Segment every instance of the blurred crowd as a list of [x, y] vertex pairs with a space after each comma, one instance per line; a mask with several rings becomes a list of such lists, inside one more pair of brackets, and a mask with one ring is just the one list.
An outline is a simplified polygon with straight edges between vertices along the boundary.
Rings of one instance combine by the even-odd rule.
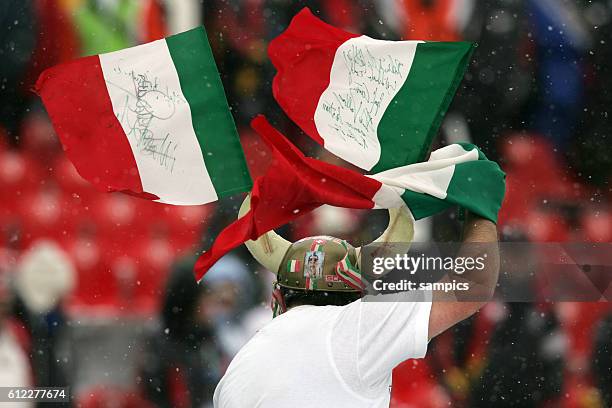
[[[264, 172], [270, 154], [247, 125], [253, 116], [263, 112], [308, 155], [331, 161], [336, 160], [300, 132], [284, 115], [270, 95], [274, 71], [266, 55], [267, 43], [286, 28], [292, 16], [306, 6], [329, 23], [347, 30], [389, 40], [476, 41], [479, 46], [435, 142], [437, 146], [458, 141], [472, 141], [507, 172], [506, 198], [498, 226], [503, 240], [519, 242], [612, 242], [610, 107], [612, 96], [612, 0], [325, 0], [299, 1], [275, 0], [4, 0], [0, 8], [0, 385], [69, 386], [75, 407], [209, 407], [214, 388], [235, 352], [272, 316], [268, 306], [273, 274], [263, 270], [241, 248], [222, 259], [198, 286], [190, 273], [196, 257], [236, 215], [242, 196], [203, 206], [177, 207], [149, 202], [124, 195], [99, 193], [81, 178], [66, 157], [39, 100], [31, 90], [41, 70], [72, 58], [124, 48], [205, 24], [253, 178]], [[402, 363], [394, 372], [392, 407], [612, 407], [612, 310], [607, 303], [506, 303], [494, 300], [480, 312], [432, 341], [427, 359]], [[323, 207], [280, 231], [291, 239], [322, 233], [343, 237], [357, 245], [370, 240], [386, 225], [386, 213]], [[417, 241], [458, 239], [459, 223], [453, 211], [417, 223]]]

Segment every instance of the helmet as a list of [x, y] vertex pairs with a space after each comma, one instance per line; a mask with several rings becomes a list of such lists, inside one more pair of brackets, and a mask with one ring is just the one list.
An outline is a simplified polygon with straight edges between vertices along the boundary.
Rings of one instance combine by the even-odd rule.
[[356, 268], [357, 258], [355, 248], [345, 241], [334, 237], [326, 236], [316, 236], [302, 239], [292, 244], [285, 254], [277, 272], [277, 285], [290, 289], [307, 290], [342, 291], [361, 291], [363, 287], [358, 270]]
[[[282, 313], [285, 309], [280, 288], [308, 291], [353, 292], [362, 292], [365, 287], [360, 270], [360, 257], [361, 247], [356, 248], [344, 240], [329, 236], [318, 236], [303, 238], [293, 243], [283, 238], [272, 230], [256, 239], [244, 242], [249, 251], [260, 264], [277, 275], [273, 297], [273, 309]], [[408, 208], [404, 205], [402, 207], [389, 209], [389, 224], [383, 234], [372, 243], [411, 242], [414, 234], [414, 219]], [[250, 196], [247, 196], [239, 211], [238, 218], [242, 217], [250, 208]]]

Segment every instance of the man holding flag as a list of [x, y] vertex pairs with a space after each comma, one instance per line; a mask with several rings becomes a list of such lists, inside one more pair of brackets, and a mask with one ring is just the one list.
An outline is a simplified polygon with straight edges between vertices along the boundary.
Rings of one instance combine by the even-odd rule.
[[[450, 144], [425, 156], [469, 60], [473, 44], [378, 40], [345, 32], [320, 21], [305, 8], [294, 19], [288, 29], [270, 44], [269, 55], [277, 71], [272, 92], [281, 107], [310, 137], [341, 158], [373, 174], [366, 175], [305, 156], [260, 115], [251, 124], [273, 152], [273, 161], [265, 174], [252, 183], [204, 30], [199, 28], [136, 47], [74, 61], [42, 72], [37, 87], [67, 154], [80, 174], [102, 191], [118, 191], [167, 204], [180, 205], [202, 204], [252, 189], [240, 210], [239, 218], [220, 233], [210, 249], [201, 255], [194, 268], [198, 282], [220, 257], [244, 243], [257, 261], [277, 275], [272, 304], [276, 318], [259, 332], [237, 355], [215, 391], [214, 404], [218, 407], [388, 407], [392, 369], [406, 359], [424, 357], [428, 340], [477, 311], [492, 294], [499, 268], [496, 223], [504, 192], [504, 173], [475, 146], [467, 143]], [[362, 277], [361, 250], [336, 237], [308, 237], [291, 244], [272, 231], [323, 204], [356, 209], [389, 209], [390, 225], [376, 243], [411, 243], [414, 221], [458, 205], [467, 212], [461, 251], [486, 257], [485, 268], [445, 279], [461, 279], [473, 283], [461, 302], [454, 294], [426, 291], [387, 295], [374, 302], [360, 299], [368, 282]], [[472, 243], [486, 244], [474, 251]]]
[[[277, 275], [272, 302], [275, 319], [259, 331], [235, 357], [214, 393], [215, 408], [251, 407], [385, 407], [389, 406], [392, 369], [407, 359], [424, 357], [429, 340], [477, 311], [492, 296], [499, 270], [496, 223], [505, 188], [503, 172], [473, 144], [454, 144], [432, 152], [426, 162], [424, 157], [467, 63], [471, 45], [447, 43], [383, 42], [346, 33], [317, 20], [306, 8], [295, 17], [288, 29], [270, 44], [269, 54], [278, 71], [274, 81], [274, 94], [281, 107], [309, 136], [343, 159], [376, 174], [367, 176], [304, 156], [260, 115], [251, 124], [273, 151], [274, 161], [264, 176], [256, 180], [252, 191], [241, 207], [238, 219], [219, 234], [211, 249], [201, 256], [195, 268], [198, 280], [220, 256], [244, 242], [256, 260]], [[486, 258], [483, 269], [447, 276], [441, 281], [460, 280], [470, 283], [461, 296], [441, 291], [419, 291], [362, 297], [367, 283], [362, 274], [361, 248], [354, 248], [346, 241], [327, 236], [308, 237], [291, 244], [272, 230], [323, 204], [354, 208], [389, 208], [389, 226], [375, 243], [410, 243], [413, 237], [413, 221], [457, 205], [467, 210], [460, 254]], [[317, 279], [310, 279], [309, 262], [315, 250], [323, 260], [323, 274]]]
[[[267, 269], [277, 274], [272, 305], [276, 318], [256, 334], [235, 357], [215, 391], [214, 404], [218, 408], [251, 407], [385, 407], [389, 405], [392, 369], [406, 359], [424, 357], [430, 339], [476, 312], [492, 295], [497, 279], [499, 264], [495, 220], [501, 197], [481, 205], [481, 209], [493, 207], [493, 220], [469, 212], [464, 223], [462, 254], [486, 259], [484, 268], [445, 278], [469, 281], [469, 290], [462, 292], [460, 300], [454, 293], [419, 291], [362, 298], [365, 283], [361, 273], [359, 254], [361, 250], [340, 239], [326, 236], [304, 238], [292, 244], [269, 229], [323, 203], [354, 208], [390, 208], [389, 227], [376, 242], [410, 243], [413, 235], [413, 215], [397, 192], [398, 188], [345, 169], [304, 157], [261, 117], [253, 121], [253, 126], [273, 149], [276, 161], [264, 176], [256, 180], [253, 191], [241, 208], [238, 220], [220, 234], [210, 250], [203, 254], [196, 265], [196, 273], [202, 273], [214, 259], [244, 241], [254, 258]], [[310, 279], [308, 260], [314, 250], [323, 255], [323, 274], [317, 279]], [[431, 197], [420, 202], [414, 191], [416, 213]], [[460, 194], [455, 198], [460, 202], [467, 197]]]

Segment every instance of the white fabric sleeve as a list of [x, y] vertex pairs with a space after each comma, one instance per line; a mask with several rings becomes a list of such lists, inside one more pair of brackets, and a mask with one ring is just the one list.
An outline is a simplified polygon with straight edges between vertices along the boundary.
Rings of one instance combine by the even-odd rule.
[[419, 291], [408, 292], [388, 295], [369, 296], [345, 306], [336, 321], [331, 333], [332, 353], [341, 376], [354, 389], [361, 392], [381, 386], [389, 377], [393, 368], [408, 359], [424, 357], [427, 350], [429, 318], [431, 307], [431, 292]]

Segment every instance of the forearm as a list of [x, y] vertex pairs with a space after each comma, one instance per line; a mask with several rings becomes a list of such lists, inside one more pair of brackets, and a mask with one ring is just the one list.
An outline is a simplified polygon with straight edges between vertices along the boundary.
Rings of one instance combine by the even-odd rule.
[[472, 315], [490, 299], [494, 291], [497, 282], [499, 270], [499, 252], [496, 226], [492, 222], [473, 215], [467, 215], [464, 227], [462, 244], [458, 252], [457, 257], [481, 259], [483, 267], [466, 269], [461, 273], [453, 271], [444, 276], [441, 282], [448, 282], [465, 283], [468, 290], [458, 290], [448, 292], [444, 290], [434, 290], [432, 294], [433, 300], [429, 324], [429, 338], [433, 337], [460, 321]]
[[461, 247], [458, 256], [463, 257], [482, 260], [483, 268], [475, 268], [468, 270], [461, 274], [455, 274], [453, 278], [462, 280], [470, 284], [470, 288], [465, 295], [465, 300], [487, 300], [492, 296], [498, 279], [500, 263], [498, 242], [496, 225], [492, 222], [488, 220], [472, 214], [467, 214], [463, 230], [463, 238]]

